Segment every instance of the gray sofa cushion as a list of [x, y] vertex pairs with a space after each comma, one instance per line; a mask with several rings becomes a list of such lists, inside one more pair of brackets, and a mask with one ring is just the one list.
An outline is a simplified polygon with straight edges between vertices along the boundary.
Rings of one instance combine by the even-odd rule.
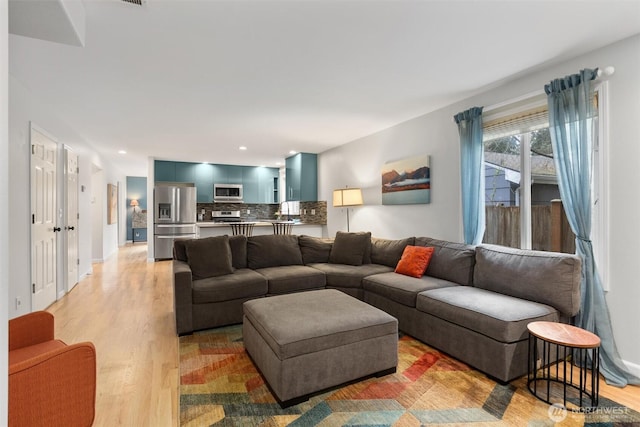
[[185, 242], [185, 248], [187, 257], [187, 261], [192, 271], [194, 280], [225, 275], [233, 272], [233, 268], [231, 260], [231, 252], [228, 235], [197, 239], [192, 239]]
[[267, 281], [265, 277], [254, 271], [249, 269], [238, 269], [233, 273], [227, 275], [193, 281], [192, 286], [193, 300], [194, 304], [203, 304], [228, 301], [238, 299], [263, 296], [267, 294]]
[[406, 246], [414, 244], [415, 238], [411, 237], [410, 238], [395, 240], [376, 238], [371, 238], [371, 262], [375, 264], [380, 264], [395, 268], [402, 255], [403, 252]]
[[263, 268], [255, 271], [266, 278], [268, 283], [268, 294], [281, 294], [321, 288], [325, 288], [325, 274], [318, 270], [307, 266], [298, 265], [286, 266]]
[[264, 235], [262, 236], [253, 236], [248, 238], [247, 247], [247, 257], [248, 267], [255, 270], [256, 269], [280, 266], [293, 265], [303, 265], [302, 256], [298, 242], [298, 236], [294, 235]]
[[559, 253], [516, 249], [491, 245], [481, 245], [476, 248], [476, 264], [474, 278], [474, 286], [481, 288], [550, 305], [556, 308], [562, 313], [569, 316], [574, 316], [580, 309], [580, 299], [581, 260], [577, 255]]
[[322, 238], [301, 235], [298, 239], [303, 261], [305, 265], [313, 263], [326, 263], [329, 261], [329, 257], [332, 247], [333, 239]]
[[329, 263], [353, 265], [357, 266], [362, 265], [366, 254], [371, 245], [371, 232], [348, 233], [337, 231], [331, 250], [329, 258]]
[[174, 239], [173, 254], [173, 259], [185, 262], [187, 262], [187, 257], [185, 243], [187, 241], [191, 239], [176, 239], [175, 241]]
[[428, 276], [423, 276], [420, 278], [411, 277], [393, 272], [388, 272], [365, 277], [363, 280], [363, 287], [365, 291], [377, 294], [409, 307], [415, 307], [417, 294], [426, 290], [452, 286], [458, 286], [456, 283]]
[[231, 249], [232, 257], [232, 264], [234, 268], [239, 269], [247, 268], [247, 237], [244, 235], [235, 235], [233, 236], [229, 236], [229, 244]]
[[[397, 319], [378, 309], [336, 290], [319, 290], [315, 291], [249, 301], [244, 303], [244, 314], [281, 361], [290, 358], [390, 334], [397, 334]], [[305, 322], [295, 329], [291, 327], [292, 322], [298, 324], [301, 318]], [[323, 308], [318, 311], [318, 306]]]
[[434, 252], [425, 274], [438, 278], [448, 280], [463, 285], [471, 286], [473, 283], [473, 275], [475, 260], [475, 247], [470, 245], [445, 241], [426, 237], [415, 237], [415, 246], [421, 246], [434, 247]]
[[326, 286], [340, 288], [362, 288], [362, 279], [371, 275], [393, 271], [392, 267], [376, 264], [365, 264], [358, 266], [339, 264], [333, 264], [315, 263], [308, 265], [321, 271], [326, 275]]
[[520, 341], [528, 338], [527, 324], [533, 321], [551, 321], [556, 322], [560, 319], [557, 310], [550, 306], [468, 286], [455, 286], [425, 291], [419, 294], [416, 301], [416, 309], [421, 311], [502, 342], [509, 343]]

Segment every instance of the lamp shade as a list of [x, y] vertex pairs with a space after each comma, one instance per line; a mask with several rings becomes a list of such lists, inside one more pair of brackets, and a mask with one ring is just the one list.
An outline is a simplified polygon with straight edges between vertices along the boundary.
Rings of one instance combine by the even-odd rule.
[[130, 206], [134, 207], [139, 206], [139, 203], [137, 199], [132, 199], [130, 202]]
[[353, 206], [362, 205], [363, 201], [362, 192], [360, 188], [345, 188], [343, 189], [338, 189], [333, 191], [333, 206], [336, 207], [349, 206]]

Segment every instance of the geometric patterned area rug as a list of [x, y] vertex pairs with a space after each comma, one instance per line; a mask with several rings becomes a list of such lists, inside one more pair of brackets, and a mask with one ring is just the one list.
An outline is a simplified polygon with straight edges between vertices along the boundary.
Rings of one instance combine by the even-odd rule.
[[640, 425], [640, 413], [600, 397], [599, 408], [593, 413], [578, 413], [547, 405], [530, 394], [526, 386], [526, 376], [506, 385], [499, 384], [466, 365], [406, 335], [399, 338], [399, 359], [396, 373], [378, 378], [371, 378], [333, 389], [312, 397], [309, 401], [284, 409], [280, 408], [242, 345], [242, 325], [233, 325], [180, 337], [180, 422], [182, 427], [223, 426], [333, 426], [385, 426], [464, 425], [468, 424], [494, 426], [618, 426]]

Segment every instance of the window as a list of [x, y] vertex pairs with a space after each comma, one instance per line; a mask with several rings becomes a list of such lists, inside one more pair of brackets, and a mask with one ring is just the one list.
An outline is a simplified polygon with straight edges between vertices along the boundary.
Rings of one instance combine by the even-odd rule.
[[[519, 248], [575, 253], [575, 238], [564, 213], [559, 191], [548, 124], [548, 115], [545, 94], [534, 94], [511, 102], [486, 109], [484, 116], [485, 193], [486, 229], [483, 242]], [[594, 140], [593, 146], [592, 225], [592, 238], [596, 260], [605, 288], [608, 282], [608, 260], [606, 218], [607, 202], [605, 188], [607, 174], [606, 131], [606, 82], [597, 84], [595, 98], [598, 114], [593, 120]]]

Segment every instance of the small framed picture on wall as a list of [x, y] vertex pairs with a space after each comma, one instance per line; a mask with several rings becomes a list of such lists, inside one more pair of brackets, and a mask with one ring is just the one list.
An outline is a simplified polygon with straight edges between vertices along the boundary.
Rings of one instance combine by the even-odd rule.
[[107, 184], [107, 224], [113, 224], [117, 223], [117, 209], [118, 189], [116, 185], [111, 184]]

